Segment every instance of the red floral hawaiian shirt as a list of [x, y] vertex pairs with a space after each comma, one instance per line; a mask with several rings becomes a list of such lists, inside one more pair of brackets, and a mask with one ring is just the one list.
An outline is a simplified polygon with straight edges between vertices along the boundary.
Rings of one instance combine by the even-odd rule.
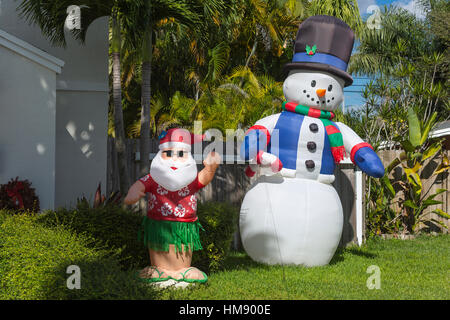
[[163, 220], [187, 222], [192, 222], [197, 220], [196, 209], [197, 211], [197, 201], [195, 193], [205, 186], [199, 182], [198, 177], [190, 184], [179, 190], [172, 192], [164, 188], [154, 181], [152, 177], [149, 174], [138, 180], [144, 184], [146, 193], [148, 193], [148, 212], [147, 216], [155, 220]]

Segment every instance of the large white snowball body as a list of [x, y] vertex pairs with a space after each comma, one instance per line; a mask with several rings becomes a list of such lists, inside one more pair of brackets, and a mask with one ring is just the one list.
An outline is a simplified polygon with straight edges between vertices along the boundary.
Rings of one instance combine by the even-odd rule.
[[240, 231], [244, 249], [253, 260], [268, 264], [290, 264], [310, 266], [319, 266], [328, 264], [332, 258], [339, 243], [343, 225], [343, 210], [338, 194], [332, 185], [307, 179], [291, 178], [286, 178], [279, 176], [260, 176], [245, 196], [241, 207], [240, 218]]
[[[338, 194], [331, 184], [300, 177], [287, 177], [278, 174], [271, 176], [260, 176], [245, 196], [241, 207], [240, 218], [240, 230], [243, 246], [245, 250], [253, 260], [268, 264], [290, 264], [310, 266], [319, 266], [328, 264], [332, 258], [340, 241], [343, 224], [343, 210]], [[317, 109], [332, 111], [338, 108], [343, 100], [343, 93], [344, 81], [329, 73], [307, 70], [292, 70], [282, 85], [286, 100]]]
[[[283, 90], [286, 100], [290, 102], [297, 102], [298, 104], [323, 110], [332, 111], [339, 107], [343, 100], [343, 91], [344, 81], [328, 73], [315, 71], [303, 70], [295, 70], [290, 72], [283, 85]], [[319, 97], [318, 93], [321, 90], [325, 90], [325, 94]]]

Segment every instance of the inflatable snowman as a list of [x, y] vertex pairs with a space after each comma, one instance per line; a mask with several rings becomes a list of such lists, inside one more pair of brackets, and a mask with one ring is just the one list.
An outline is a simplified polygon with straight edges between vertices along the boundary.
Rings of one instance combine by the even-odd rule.
[[241, 157], [252, 162], [245, 172], [249, 177], [259, 171], [260, 176], [245, 195], [240, 212], [240, 231], [244, 249], [254, 261], [270, 264], [290, 264], [310, 266], [326, 265], [331, 260], [340, 241], [343, 224], [343, 211], [338, 194], [333, 186], [335, 165], [348, 154], [353, 162], [365, 173], [374, 177], [383, 177], [385, 168], [371, 146], [363, 141], [354, 131], [343, 123], [333, 122], [333, 111], [343, 102], [343, 88], [352, 84], [353, 79], [346, 71], [354, 41], [354, 34], [347, 24], [334, 17], [321, 15], [308, 18], [300, 26], [296, 37], [293, 60], [284, 67], [290, 72], [282, 85], [286, 100], [283, 104], [283, 111], [260, 120], [248, 130], [240, 149]]

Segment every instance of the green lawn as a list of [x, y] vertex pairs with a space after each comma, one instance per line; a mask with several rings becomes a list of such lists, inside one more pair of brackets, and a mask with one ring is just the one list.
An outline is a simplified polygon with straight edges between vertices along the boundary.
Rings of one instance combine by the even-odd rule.
[[[162, 299], [348, 299], [450, 299], [450, 293], [450, 251], [449, 246], [450, 235], [422, 236], [414, 240], [392, 240], [370, 239], [363, 248], [353, 247], [338, 251], [329, 266], [310, 268], [287, 266], [268, 266], [256, 263], [243, 253], [236, 253], [227, 259], [225, 271], [211, 273], [207, 284], [184, 290], [176, 289], [166, 289], [161, 291], [157, 298]], [[372, 275], [365, 272], [370, 265], [377, 265], [381, 272], [381, 288], [369, 290], [366, 284], [368, 277]]]
[[[222, 263], [224, 270], [209, 273], [209, 282], [183, 290], [179, 289], [156, 290], [135, 280], [135, 267], [129, 269], [121, 264], [117, 250], [102, 244], [101, 247], [91, 236], [79, 234], [61, 226], [48, 227], [36, 222], [35, 216], [1, 214], [0, 210], [0, 299], [53, 299], [57, 300], [76, 299], [156, 299], [211, 299], [218, 300], [237, 299], [446, 299], [450, 299], [450, 248], [450, 235], [422, 236], [414, 240], [395, 240], [370, 239], [363, 248], [351, 247], [338, 251], [328, 266], [310, 268], [290, 266], [268, 266], [254, 262], [244, 253], [234, 253]], [[69, 290], [67, 286], [68, 274], [66, 270], [69, 265], [77, 265], [81, 271], [81, 290]], [[380, 267], [381, 288], [369, 290], [366, 284], [371, 275], [366, 272], [368, 267], [373, 265]]]

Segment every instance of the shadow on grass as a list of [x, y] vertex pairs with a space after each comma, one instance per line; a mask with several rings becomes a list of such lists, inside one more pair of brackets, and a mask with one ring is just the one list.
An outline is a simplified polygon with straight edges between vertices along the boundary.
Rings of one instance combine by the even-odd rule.
[[[222, 271], [241, 270], [247, 271], [251, 268], [255, 268], [256, 267], [264, 269], [269, 269], [274, 266], [259, 263], [253, 260], [244, 252], [236, 252], [236, 251], [225, 259]], [[346, 248], [338, 248], [329, 264], [329, 265], [333, 265], [341, 263], [345, 260], [344, 256], [349, 254], [369, 259], [373, 259], [378, 256], [374, 254], [363, 250], [357, 247], [348, 247]]]
[[[46, 276], [41, 288], [46, 299], [69, 300], [151, 300], [158, 299], [159, 292], [153, 288], [139, 281], [135, 276], [136, 270], [131, 270], [123, 271], [115, 261], [106, 259], [90, 261], [86, 259], [80, 259], [66, 263], [62, 263], [57, 266]], [[68, 282], [73, 284], [75, 273], [66, 273], [67, 269], [70, 265], [78, 266], [80, 271], [80, 289], [68, 289]]]
[[[224, 272], [228, 271], [241, 270], [248, 271], [253, 268], [258, 268], [268, 270], [274, 266], [265, 264], [257, 262], [253, 260], [244, 251], [238, 250], [240, 251], [234, 251], [227, 257], [223, 263], [222, 268], [217, 271]], [[339, 246], [329, 264], [330, 265], [335, 265], [340, 263], [350, 258], [348, 254], [355, 256], [368, 259], [373, 259], [377, 258], [377, 255], [355, 246], [349, 246], [345, 248]], [[281, 265], [274, 265], [279, 266]]]
[[259, 263], [253, 260], [244, 252], [233, 252], [231, 255], [226, 258], [224, 262], [222, 271], [242, 270], [249, 271], [250, 268], [254, 268], [256, 267], [265, 269], [269, 269], [271, 267], [268, 265], [264, 265], [266, 264]]
[[329, 264], [330, 265], [334, 265], [344, 261], [345, 260], [344, 256], [349, 253], [352, 255], [370, 259], [373, 259], [377, 257], [375, 254], [368, 252], [362, 250], [356, 247], [349, 247], [347, 248], [338, 248]]

